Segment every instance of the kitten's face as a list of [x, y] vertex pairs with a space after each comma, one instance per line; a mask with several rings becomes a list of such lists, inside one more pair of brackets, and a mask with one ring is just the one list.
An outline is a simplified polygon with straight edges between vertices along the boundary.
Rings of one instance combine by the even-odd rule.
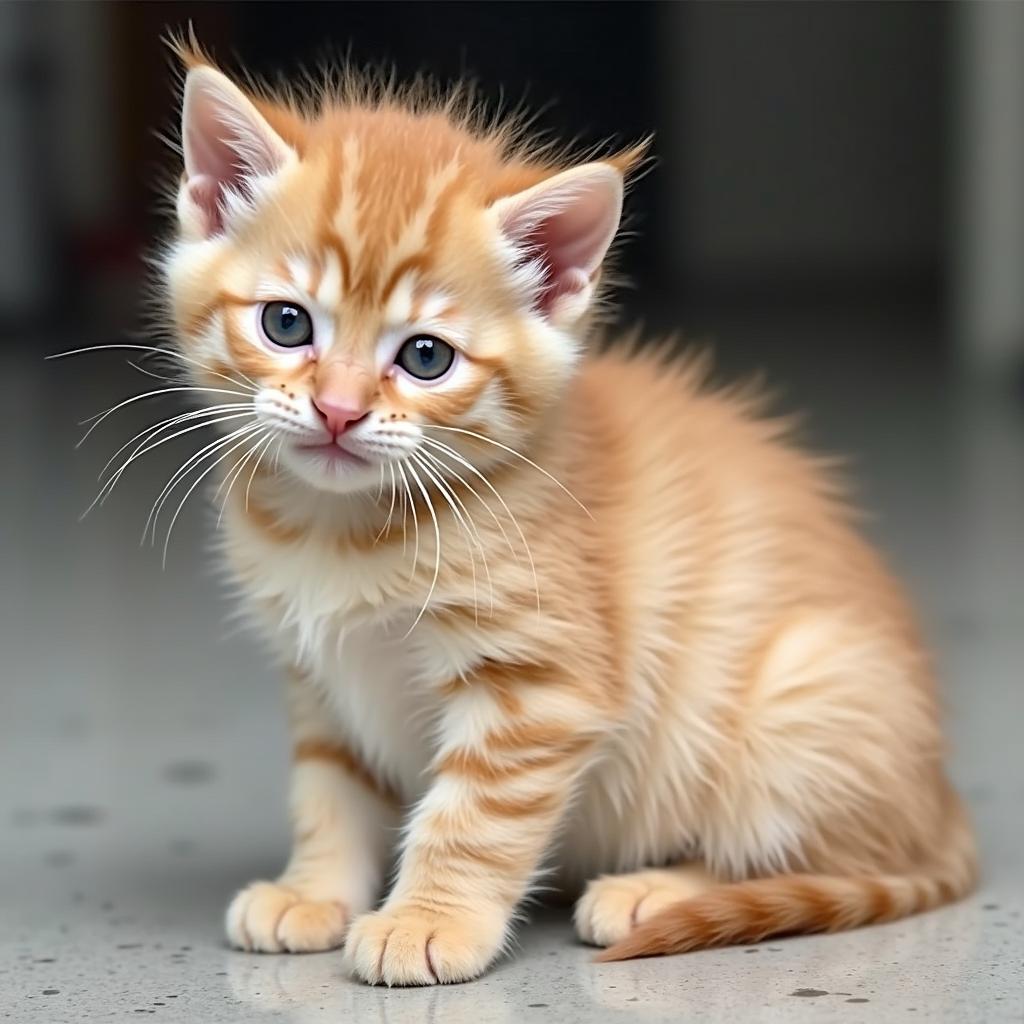
[[591, 164], [561, 173], [503, 161], [495, 140], [476, 139], [441, 115], [415, 115], [397, 108], [338, 107], [310, 121], [253, 104], [219, 73], [204, 66], [189, 72], [182, 129], [186, 166], [178, 201], [180, 235], [166, 262], [169, 292], [180, 341], [202, 385], [231, 388], [218, 374], [248, 382], [254, 420], [243, 423], [241, 441], [257, 443], [292, 477], [318, 489], [346, 493], [375, 490], [395, 471], [411, 482], [468, 470], [460, 458], [479, 468], [523, 446], [563, 389], [579, 354], [572, 328], [587, 309], [621, 206], [621, 173], [610, 164]]

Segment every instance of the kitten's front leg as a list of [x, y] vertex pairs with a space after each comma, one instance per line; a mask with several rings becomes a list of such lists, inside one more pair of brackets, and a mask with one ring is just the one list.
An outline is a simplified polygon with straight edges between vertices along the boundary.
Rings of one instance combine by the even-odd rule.
[[241, 949], [264, 952], [310, 952], [340, 947], [351, 919], [373, 906], [379, 895], [389, 854], [388, 841], [398, 821], [397, 801], [363, 766], [354, 752], [350, 749], [315, 684], [296, 671], [289, 687], [289, 711], [293, 752], [290, 804], [293, 827], [293, 850], [287, 868], [276, 882], [256, 882], [239, 892], [228, 908], [226, 924], [229, 943]]
[[384, 907], [354, 921], [346, 943], [346, 954], [353, 971], [365, 981], [390, 985], [420, 985], [469, 980], [483, 972], [505, 945], [514, 908], [523, 896], [563, 814], [592, 743], [594, 711], [567, 687], [528, 685], [534, 698], [521, 700], [508, 688], [509, 669], [496, 665], [451, 697], [442, 719], [442, 745], [435, 762], [435, 779], [409, 824], [398, 880]]

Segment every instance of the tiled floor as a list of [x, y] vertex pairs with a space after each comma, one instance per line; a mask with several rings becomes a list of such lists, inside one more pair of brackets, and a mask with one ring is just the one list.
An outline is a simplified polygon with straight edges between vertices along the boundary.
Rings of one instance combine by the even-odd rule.
[[284, 799], [286, 744], [277, 683], [251, 639], [224, 628], [226, 605], [203, 548], [210, 523], [197, 506], [180, 523], [163, 573], [157, 552], [135, 544], [147, 507], [174, 463], [168, 457], [139, 472], [104, 508], [79, 525], [95, 473], [140, 417], [130, 410], [78, 453], [72, 452], [73, 422], [137, 385], [115, 359], [44, 365], [34, 344], [3, 364], [8, 422], [2, 454], [3, 510], [0, 640], [0, 1017], [14, 1021], [122, 1020], [148, 1014], [168, 1022], [372, 1020], [386, 1022], [834, 1020], [1020, 1021], [1024, 1015], [1024, 773], [1019, 743], [1024, 711], [1024, 430], [1019, 413], [993, 395], [952, 387], [920, 354], [921, 323], [913, 318], [818, 318], [715, 323], [729, 365], [767, 367], [787, 388], [786, 404], [811, 406], [810, 437], [825, 446], [855, 453], [866, 504], [880, 513], [870, 526], [915, 590], [938, 651], [949, 709], [954, 774], [969, 800], [980, 832], [985, 861], [983, 889], [961, 905], [896, 924], [837, 936], [795, 939], [684, 957], [600, 966], [574, 941], [565, 910], [541, 910], [519, 931], [520, 950], [476, 983], [437, 990], [376, 990], [349, 981], [336, 954], [276, 958], [230, 952], [221, 941], [221, 916], [227, 898], [242, 882], [274, 872], [287, 851]]

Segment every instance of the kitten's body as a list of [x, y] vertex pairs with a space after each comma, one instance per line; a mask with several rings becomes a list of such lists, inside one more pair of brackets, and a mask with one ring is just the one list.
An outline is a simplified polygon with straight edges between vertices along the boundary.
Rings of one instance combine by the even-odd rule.
[[[502, 155], [501, 140], [390, 104], [344, 104], [307, 124], [264, 103], [260, 109], [280, 137], [213, 72], [199, 67], [192, 101], [200, 134], [218, 121], [246, 139], [235, 149], [262, 170], [245, 202], [209, 203], [209, 176], [226, 165], [195, 141], [179, 205], [184, 233], [169, 261], [172, 305], [186, 353], [258, 389], [253, 403], [278, 438], [316, 436], [324, 393], [366, 386], [353, 442], [381, 473], [350, 487], [291, 453], [228, 494], [223, 548], [244, 597], [291, 671], [296, 851], [282, 880], [245, 889], [229, 910], [229, 937], [243, 948], [304, 950], [346, 943], [355, 972], [370, 981], [425, 983], [476, 976], [504, 945], [515, 906], [545, 869], [570, 890], [593, 880], [576, 910], [580, 936], [626, 956], [890, 919], [955, 897], [972, 884], [971, 835], [941, 769], [942, 744], [930, 673], [902, 596], [856, 532], [824, 470], [789, 444], [781, 424], [760, 418], [750, 398], [708, 390], [696, 365], [613, 349], [576, 365], [585, 313], [618, 209], [608, 163], [564, 173]], [[430, 308], [437, 334], [457, 338], [463, 375], [412, 394], [379, 359], [381, 337], [413, 333]], [[260, 351], [245, 307], [277, 296], [303, 295], [335, 341], [285, 364]], [[382, 910], [368, 914], [380, 896], [403, 808], [407, 819], [397, 880]], [[357, 297], [356, 283], [378, 281], [376, 300]], [[545, 262], [522, 267], [522, 243]], [[228, 106], [213, 118], [201, 104]]]

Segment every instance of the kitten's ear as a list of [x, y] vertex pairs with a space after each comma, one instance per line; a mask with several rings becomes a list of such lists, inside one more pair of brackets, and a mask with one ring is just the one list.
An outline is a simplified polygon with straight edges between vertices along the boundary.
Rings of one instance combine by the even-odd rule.
[[584, 314], [593, 296], [598, 272], [619, 224], [623, 197], [623, 175], [616, 167], [608, 163], [590, 163], [555, 175], [521, 192], [499, 199], [493, 205], [501, 232], [528, 260], [539, 309], [559, 326], [570, 326]]
[[251, 199], [254, 179], [275, 173], [296, 156], [295, 152], [274, 130], [244, 93], [219, 71], [205, 65], [191, 68], [185, 82], [182, 115], [182, 142], [185, 172], [179, 204], [179, 213], [183, 222], [190, 220], [205, 238], [224, 231], [224, 218], [234, 198]]

